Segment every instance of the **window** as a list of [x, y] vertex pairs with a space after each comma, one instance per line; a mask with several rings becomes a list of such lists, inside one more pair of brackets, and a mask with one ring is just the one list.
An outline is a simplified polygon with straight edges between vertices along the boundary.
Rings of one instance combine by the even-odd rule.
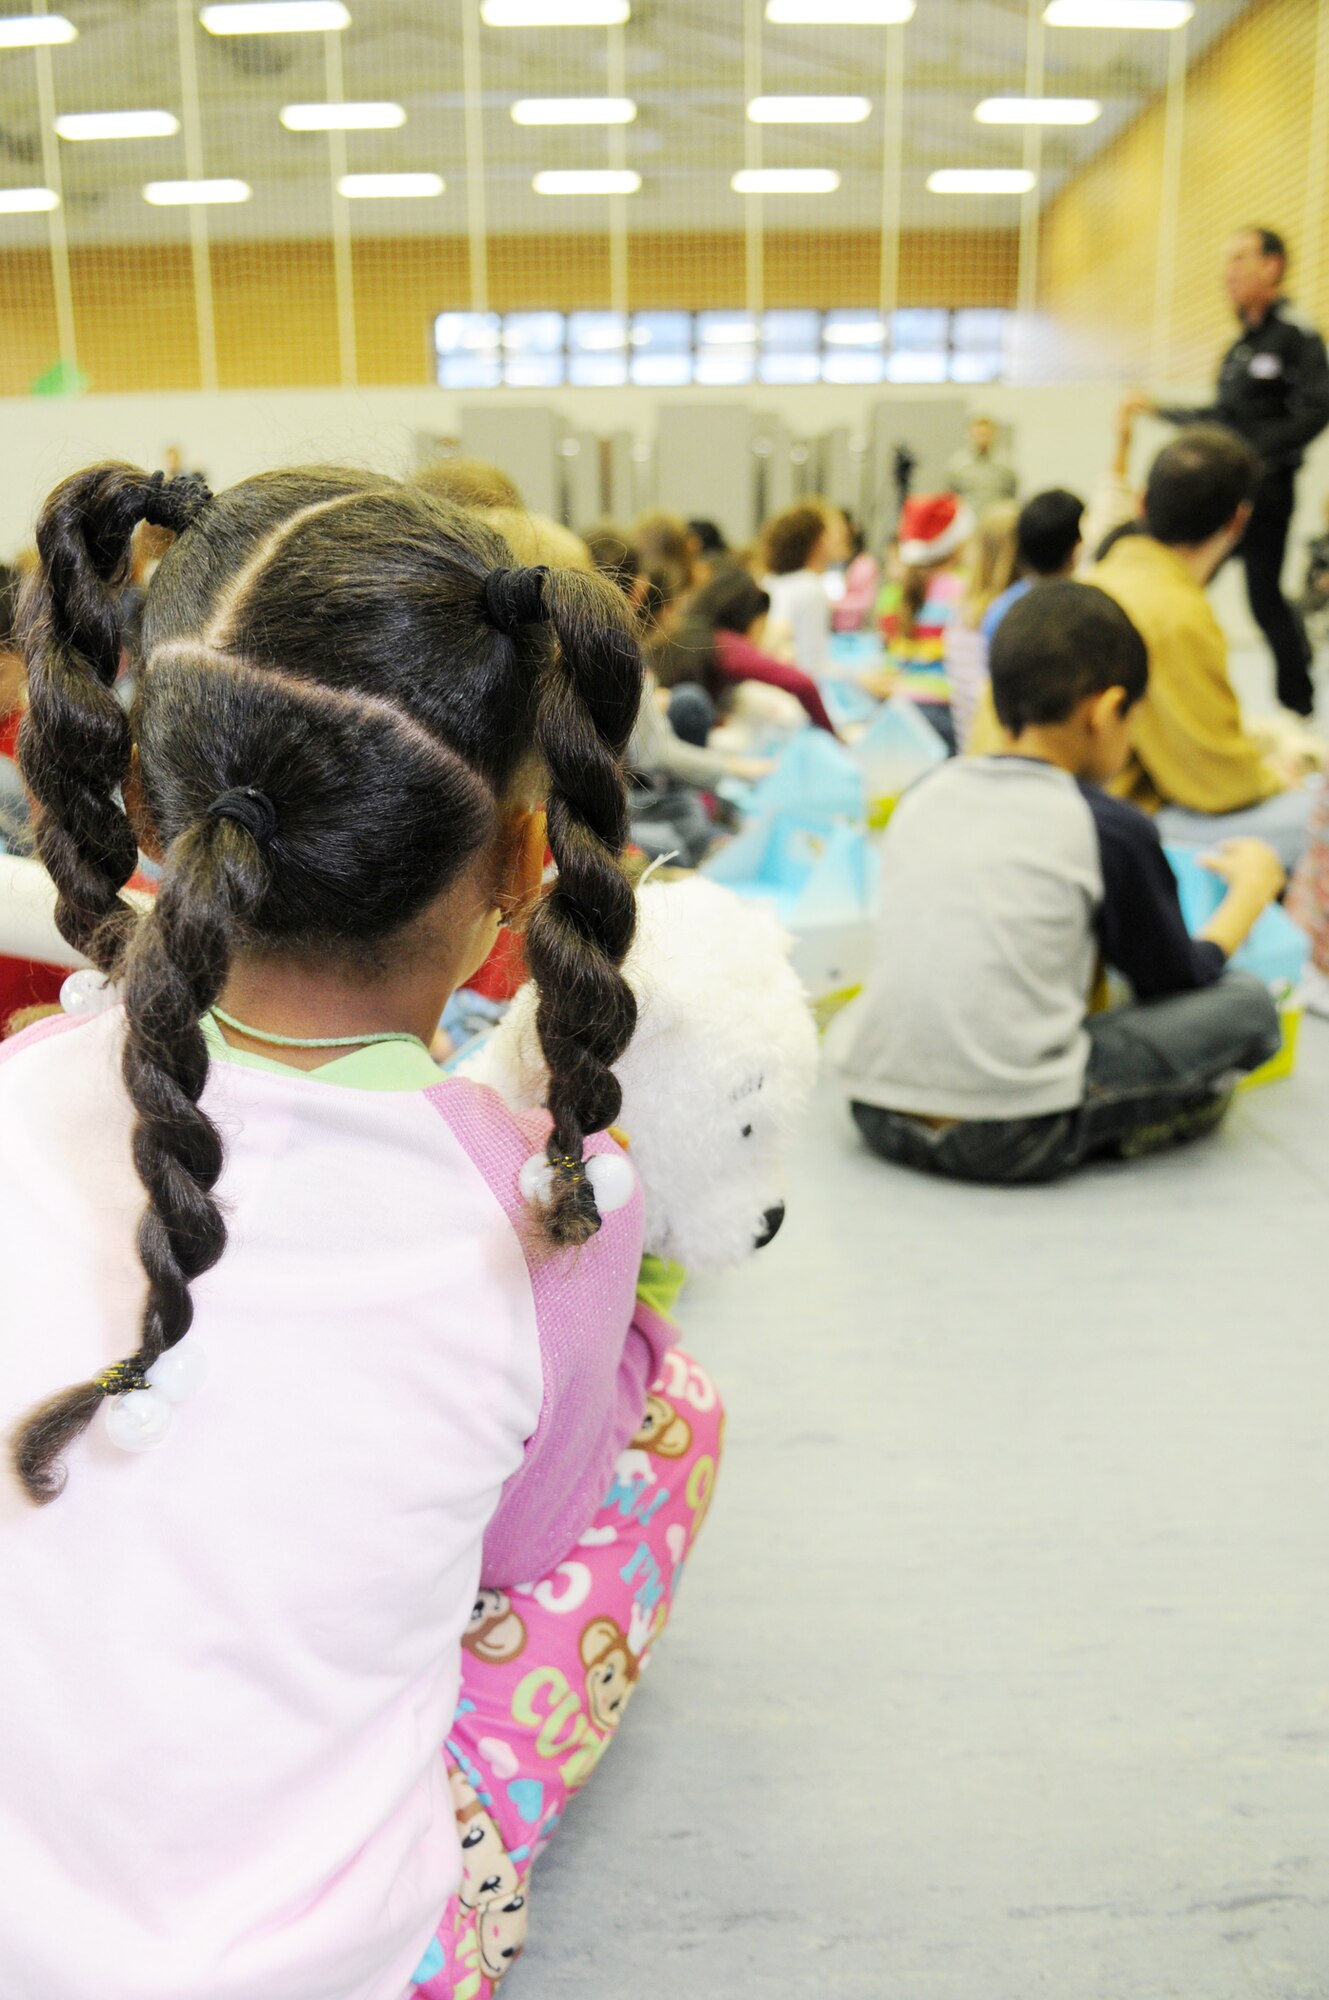
[[444, 313], [435, 320], [435, 340], [438, 359], [438, 378], [441, 386], [455, 388], [491, 388], [499, 385], [501, 322], [498, 314]]
[[618, 386], [627, 382], [628, 328], [626, 315], [609, 311], [578, 311], [567, 316], [568, 380], [574, 386]]
[[938, 383], [947, 380], [950, 315], [941, 309], [906, 309], [893, 312], [890, 323], [890, 352], [887, 360], [886, 379], [895, 383]]
[[835, 310], [773, 309], [754, 319], [741, 308], [647, 310], [628, 315], [602, 310], [440, 313], [434, 323], [437, 381], [454, 389], [622, 386], [650, 387], [771, 385], [984, 384], [1003, 378], [1012, 314], [998, 308], [903, 308], [884, 318], [878, 309], [866, 307]]
[[521, 312], [507, 314], [502, 322], [503, 384], [518, 387], [556, 387], [564, 380], [564, 315], [556, 312]]

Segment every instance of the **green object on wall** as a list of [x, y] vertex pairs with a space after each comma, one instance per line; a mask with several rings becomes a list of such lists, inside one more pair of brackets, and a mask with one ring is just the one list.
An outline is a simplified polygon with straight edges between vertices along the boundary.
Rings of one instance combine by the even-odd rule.
[[51, 397], [81, 394], [89, 387], [89, 378], [76, 364], [68, 361], [62, 357], [35, 379], [31, 386], [30, 393], [35, 396]]

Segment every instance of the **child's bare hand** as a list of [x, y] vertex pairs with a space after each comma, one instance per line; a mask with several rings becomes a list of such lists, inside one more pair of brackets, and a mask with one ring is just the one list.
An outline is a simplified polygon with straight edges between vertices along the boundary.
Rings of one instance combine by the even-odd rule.
[[758, 758], [734, 757], [729, 760], [729, 770], [732, 777], [747, 782], [756, 783], [768, 776], [775, 767], [775, 760]]
[[1240, 888], [1268, 903], [1281, 894], [1286, 882], [1286, 874], [1278, 855], [1265, 842], [1251, 838], [1226, 840], [1216, 852], [1199, 856], [1202, 865], [1218, 875], [1232, 888]]

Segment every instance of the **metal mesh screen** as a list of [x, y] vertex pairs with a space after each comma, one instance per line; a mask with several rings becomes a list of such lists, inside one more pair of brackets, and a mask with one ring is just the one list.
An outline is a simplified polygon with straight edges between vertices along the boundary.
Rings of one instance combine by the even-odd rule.
[[[784, 0], [638, 0], [620, 26], [491, 25], [477, 0], [347, 0], [343, 25], [314, 32], [211, 33], [187, 0], [32, 1], [43, 43], [26, 47], [13, 17], [0, 16], [0, 393], [428, 383], [472, 358], [484, 382], [953, 381], [1207, 372], [1228, 323], [1213, 272], [1224, 235], [1243, 220], [1272, 223], [1294, 240], [1296, 290], [1312, 313], [1329, 310], [1329, 10], [1313, 0], [1196, 0], [1189, 23], [1170, 32], [1065, 25], [1044, 0], [919, 0], [907, 21], [834, 19], [892, 11], [875, 0], [823, 0], [801, 24]], [[513, 115], [529, 99], [629, 99], [631, 123], [529, 124]], [[1078, 123], [985, 122], [978, 107], [1012, 97], [1087, 102]], [[848, 123], [821, 113], [753, 122], [754, 99], [862, 99]], [[155, 136], [79, 137], [71, 117], [157, 112]], [[299, 107], [376, 107], [363, 130], [289, 130]], [[537, 175], [626, 174], [632, 192], [539, 193]], [[161, 183], [225, 182], [235, 200], [162, 204], [144, 194]], [[820, 174], [824, 192], [735, 191], [736, 175]], [[1025, 178], [1002, 192], [952, 192], [944, 176], [981, 169]]]

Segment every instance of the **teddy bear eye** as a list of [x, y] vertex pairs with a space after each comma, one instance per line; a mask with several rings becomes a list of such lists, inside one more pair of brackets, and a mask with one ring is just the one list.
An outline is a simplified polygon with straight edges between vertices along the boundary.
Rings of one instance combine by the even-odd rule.
[[742, 1137], [747, 1138], [751, 1136], [753, 1131], [752, 1125], [750, 1123], [743, 1126], [741, 1133]]

